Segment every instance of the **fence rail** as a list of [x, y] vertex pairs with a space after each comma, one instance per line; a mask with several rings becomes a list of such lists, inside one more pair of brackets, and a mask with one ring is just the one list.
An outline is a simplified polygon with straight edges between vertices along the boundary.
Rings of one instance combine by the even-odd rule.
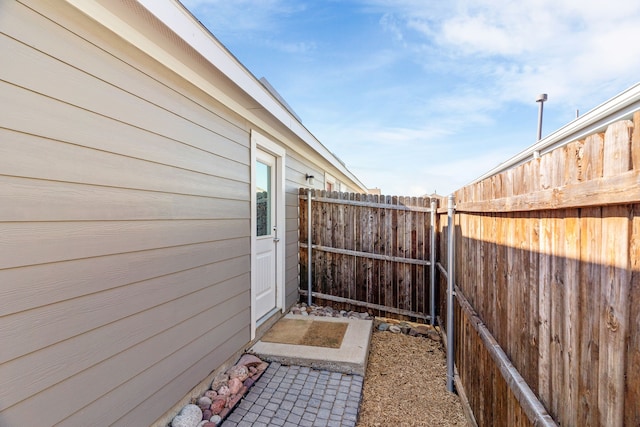
[[[427, 320], [431, 319], [432, 286], [431, 233], [436, 233], [431, 220], [434, 214], [429, 198], [380, 196], [320, 191], [312, 190], [311, 216], [312, 282], [314, 295], [318, 298], [350, 306], [368, 307], [378, 314], [398, 315]], [[308, 221], [308, 195], [306, 189], [300, 189], [300, 292], [305, 295], [308, 287], [308, 250], [309, 246]]]
[[[426, 199], [339, 193], [311, 192], [311, 209], [308, 213], [305, 190], [300, 191], [301, 290], [307, 287], [308, 240], [312, 249], [312, 281], [315, 295], [329, 301], [366, 307], [381, 313], [431, 319], [437, 303], [439, 319], [449, 319], [448, 303], [454, 316], [446, 331], [452, 338], [450, 348], [458, 368], [457, 386], [464, 390], [479, 426], [590, 425], [640, 425], [640, 218], [640, 111], [632, 119], [611, 124], [605, 132], [591, 135], [457, 191], [451, 222], [441, 200], [439, 210]], [[447, 285], [455, 285], [455, 298], [447, 294]], [[311, 217], [312, 232], [306, 232]]]
[[[455, 314], [455, 357], [461, 380], [479, 425], [534, 425], [536, 420], [524, 402], [517, 399], [521, 383], [508, 379], [498, 360], [488, 357], [488, 350], [497, 345], [548, 412], [559, 425], [640, 425], [640, 236], [640, 113], [636, 113], [633, 122], [626, 120], [611, 124], [604, 133], [591, 135], [545, 154], [538, 158], [456, 191], [455, 240], [455, 282], [458, 287]], [[482, 324], [495, 340], [494, 344], [483, 341], [473, 325]], [[441, 245], [439, 260], [443, 257], [447, 248]], [[501, 372], [499, 381], [491, 376]]]

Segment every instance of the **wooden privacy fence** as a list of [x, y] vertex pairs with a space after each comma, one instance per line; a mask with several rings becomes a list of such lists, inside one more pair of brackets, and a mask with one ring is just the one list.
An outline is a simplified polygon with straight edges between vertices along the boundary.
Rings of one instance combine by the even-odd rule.
[[[604, 133], [594, 134], [455, 192], [455, 239], [455, 360], [459, 373], [459, 384], [464, 388], [478, 425], [504, 426], [539, 425], [552, 422], [546, 412], [561, 426], [640, 426], [640, 113], [636, 113], [633, 121], [625, 120], [610, 125]], [[438, 259], [446, 260], [446, 241], [443, 237]], [[440, 271], [441, 287], [446, 290], [445, 271]], [[441, 232], [450, 232], [440, 225]]]
[[308, 191], [311, 195], [312, 289], [314, 297], [335, 303], [368, 308], [379, 314], [396, 314], [429, 321], [435, 308], [432, 283], [432, 248], [435, 230], [432, 220], [435, 216], [428, 198], [380, 196], [308, 190], [303, 188], [300, 192], [300, 293], [307, 296], [308, 282]]

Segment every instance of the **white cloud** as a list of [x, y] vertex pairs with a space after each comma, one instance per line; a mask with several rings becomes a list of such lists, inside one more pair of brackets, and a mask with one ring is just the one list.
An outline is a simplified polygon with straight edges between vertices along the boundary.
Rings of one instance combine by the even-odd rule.
[[[393, 17], [393, 31], [402, 37], [403, 43], [416, 51], [426, 44], [433, 47], [422, 59], [426, 69], [448, 70], [461, 78], [451, 95], [451, 99], [467, 98], [472, 87], [493, 101], [484, 106], [488, 112], [500, 107], [500, 103], [509, 102], [530, 103], [538, 92], [548, 92], [553, 101], [571, 104], [588, 103], [607, 82], [627, 82], [636, 80], [640, 66], [640, 19], [640, 3], [635, 0], [592, 1], [558, 0], [456, 0], [448, 2], [425, 2], [418, 0], [362, 0], [377, 11]], [[473, 83], [466, 82], [458, 70], [475, 75], [485, 74], [484, 87], [475, 88]], [[481, 94], [472, 104], [480, 106]], [[389, 23], [385, 20], [383, 24], [388, 31]]]

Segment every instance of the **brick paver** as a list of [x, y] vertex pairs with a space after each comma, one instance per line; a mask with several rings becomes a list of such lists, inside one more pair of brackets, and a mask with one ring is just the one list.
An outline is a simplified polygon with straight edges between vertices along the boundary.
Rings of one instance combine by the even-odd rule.
[[223, 427], [246, 426], [250, 425], [287, 426], [356, 426], [357, 413], [361, 397], [363, 381], [362, 376], [315, 370], [307, 367], [287, 366], [272, 362], [254, 386], [223, 423]]

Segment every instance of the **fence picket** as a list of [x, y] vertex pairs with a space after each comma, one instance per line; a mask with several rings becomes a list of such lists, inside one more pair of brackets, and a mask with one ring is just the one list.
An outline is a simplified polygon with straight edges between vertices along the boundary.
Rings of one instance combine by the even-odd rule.
[[[393, 268], [393, 263], [386, 261], [383, 264], [383, 268], [384, 272], [383, 277], [384, 305], [389, 306], [395, 306], [394, 295], [393, 291], [394, 287]], [[389, 256], [393, 255], [393, 236], [394, 232], [393, 227], [393, 211], [387, 207], [383, 210], [384, 218], [384, 233], [383, 254]], [[393, 202], [391, 196], [387, 195], [384, 201], [386, 205], [389, 205]]]
[[[636, 112], [632, 121], [625, 120], [610, 124], [604, 133], [595, 133], [552, 150], [496, 175], [458, 190], [455, 194], [456, 202], [457, 240], [461, 249], [457, 250], [456, 281], [460, 289], [457, 298], [465, 297], [481, 317], [482, 321], [552, 417], [561, 425], [640, 425], [640, 372], [636, 368], [640, 362], [640, 276], [639, 197], [640, 159], [640, 112]], [[492, 380], [489, 388], [485, 379], [478, 383], [471, 372], [486, 376], [496, 372], [483, 361], [466, 356], [479, 350], [474, 335], [458, 329], [455, 333], [468, 367], [458, 367], [466, 376], [461, 379], [478, 421], [486, 424], [537, 425], [525, 402], [513, 400], [512, 394], [519, 386], [510, 383], [505, 391], [503, 380]], [[439, 245], [439, 260], [446, 254], [446, 245]], [[459, 319], [457, 326], [466, 329], [467, 319]], [[478, 252], [477, 239], [482, 241]]]
[[[314, 291], [323, 294], [327, 300], [345, 309], [352, 309], [351, 305], [361, 302], [361, 307], [366, 307], [377, 314], [384, 314], [404, 318], [429, 319], [427, 312], [428, 303], [426, 293], [428, 277], [424, 270], [429, 266], [429, 256], [426, 250], [426, 232], [430, 227], [430, 210], [428, 199], [382, 196], [316, 191], [312, 202], [314, 281]], [[307, 240], [300, 240], [300, 260], [306, 262]], [[306, 197], [301, 190], [301, 214], [306, 212], [302, 202]], [[300, 225], [306, 227], [306, 220], [301, 218]], [[306, 271], [306, 265], [301, 265], [300, 272]], [[301, 230], [300, 237], [306, 236], [306, 231]], [[389, 307], [387, 313], [378, 307]]]
[[[625, 404], [624, 425], [640, 425], [640, 380], [640, 371], [637, 366], [640, 366], [640, 310], [637, 309], [640, 305], [640, 204], [633, 205], [633, 218], [631, 226], [630, 249], [631, 270], [632, 274], [628, 303], [629, 307], [628, 334], [629, 340], [628, 342], [626, 364], [627, 381], [624, 400], [626, 402], [636, 402], [636, 404]], [[640, 123], [640, 111], [636, 115], [636, 123]], [[640, 144], [640, 133], [638, 131], [636, 143]], [[640, 163], [634, 163], [634, 167], [640, 167]], [[636, 146], [640, 151], [640, 145]], [[640, 125], [635, 128], [640, 129]], [[635, 306], [636, 309], [630, 309]]]

